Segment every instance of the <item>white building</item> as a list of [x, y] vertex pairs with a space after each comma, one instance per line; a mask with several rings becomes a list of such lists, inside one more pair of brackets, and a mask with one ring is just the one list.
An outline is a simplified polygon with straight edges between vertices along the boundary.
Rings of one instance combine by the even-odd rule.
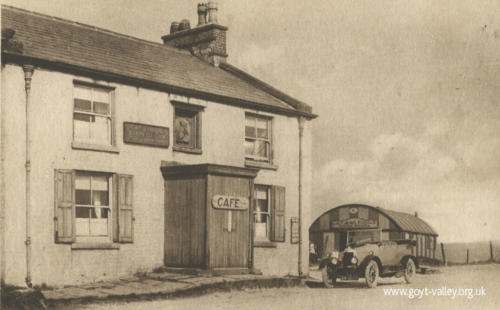
[[164, 44], [151, 42], [74, 22], [2, 5], [1, 184], [1, 276], [4, 283], [12, 285], [63, 285], [84, 283], [152, 270], [162, 265], [230, 272], [260, 271], [266, 274], [308, 274], [308, 230], [311, 201], [311, 120], [316, 117], [309, 106], [281, 92], [227, 63], [225, 45], [227, 28], [217, 24], [217, 8], [210, 4], [198, 6], [200, 17], [199, 26], [189, 29], [185, 22], [172, 24], [172, 33], [163, 38]]

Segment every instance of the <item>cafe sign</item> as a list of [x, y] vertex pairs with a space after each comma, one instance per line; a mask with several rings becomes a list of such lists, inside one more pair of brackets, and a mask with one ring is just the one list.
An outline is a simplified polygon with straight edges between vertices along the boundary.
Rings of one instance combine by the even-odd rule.
[[249, 207], [249, 199], [245, 197], [238, 197], [223, 195], [215, 195], [212, 199], [212, 205], [215, 209], [236, 210], [247, 210]]

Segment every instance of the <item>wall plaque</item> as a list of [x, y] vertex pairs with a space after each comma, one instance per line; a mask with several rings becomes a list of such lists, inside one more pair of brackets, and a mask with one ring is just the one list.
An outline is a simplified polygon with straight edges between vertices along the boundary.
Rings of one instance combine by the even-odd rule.
[[291, 238], [290, 240], [291, 244], [295, 244], [299, 243], [299, 219], [296, 217], [292, 217], [291, 220]]
[[123, 137], [125, 143], [152, 146], [166, 148], [168, 148], [169, 144], [169, 128], [157, 126], [141, 124], [138, 123], [124, 122], [123, 127], [124, 132]]
[[244, 210], [248, 209], [249, 205], [249, 199], [245, 197], [237, 197], [222, 195], [214, 195], [212, 199], [212, 206], [217, 209], [236, 210]]

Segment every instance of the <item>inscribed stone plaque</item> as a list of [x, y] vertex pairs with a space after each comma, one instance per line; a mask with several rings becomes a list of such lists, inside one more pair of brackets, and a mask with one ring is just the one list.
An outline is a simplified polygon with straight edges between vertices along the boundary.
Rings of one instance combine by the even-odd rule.
[[169, 144], [169, 128], [165, 127], [155, 126], [136, 123], [124, 122], [123, 126], [124, 130], [123, 138], [125, 143], [135, 144], [168, 148]]

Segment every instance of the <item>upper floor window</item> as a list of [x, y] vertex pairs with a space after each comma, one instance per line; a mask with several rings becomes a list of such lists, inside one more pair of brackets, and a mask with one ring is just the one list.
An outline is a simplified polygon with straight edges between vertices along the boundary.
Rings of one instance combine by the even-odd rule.
[[271, 138], [272, 134], [271, 129], [271, 118], [249, 114], [245, 114], [245, 154], [246, 158], [253, 160], [265, 162], [271, 162]]
[[112, 128], [112, 109], [111, 90], [107, 88], [96, 87], [75, 83], [74, 88], [74, 112], [73, 116], [74, 132], [73, 138], [75, 142], [88, 143], [86, 144], [113, 145]]

